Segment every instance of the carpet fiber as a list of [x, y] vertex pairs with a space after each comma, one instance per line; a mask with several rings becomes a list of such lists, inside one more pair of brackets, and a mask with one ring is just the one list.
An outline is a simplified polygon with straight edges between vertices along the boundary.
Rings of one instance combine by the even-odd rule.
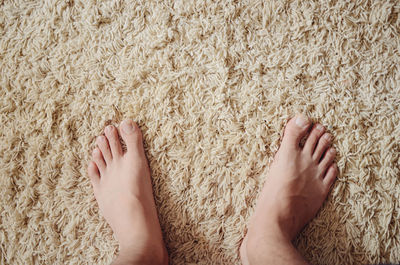
[[116, 125], [127, 117], [138, 122], [144, 134], [146, 152], [151, 166], [155, 196], [161, 224], [172, 264], [239, 264], [238, 249], [273, 156], [279, 146], [285, 124], [298, 111], [326, 126], [334, 138], [340, 175], [320, 213], [295, 241], [296, 246], [311, 264], [365, 264], [400, 261], [400, 144], [400, 15], [400, 6], [398, 1], [197, 1], [4, 1], [0, 2], [0, 124], [0, 264], [108, 264], [119, 249], [110, 228], [99, 214], [86, 171], [95, 138], [108, 123]]

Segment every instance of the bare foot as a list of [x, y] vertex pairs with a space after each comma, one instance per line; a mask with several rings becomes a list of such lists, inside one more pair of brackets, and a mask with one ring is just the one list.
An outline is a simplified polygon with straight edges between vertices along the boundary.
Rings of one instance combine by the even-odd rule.
[[144, 151], [141, 132], [137, 125], [129, 120], [121, 123], [120, 130], [121, 136], [127, 147], [127, 152], [123, 153], [117, 130], [114, 126], [107, 126], [105, 130], [105, 136], [99, 136], [96, 141], [98, 147], [93, 150], [93, 161], [89, 162], [88, 170], [95, 196], [102, 214], [111, 227], [120, 245], [120, 253], [115, 263], [134, 264], [168, 264], [168, 259], [155, 206], [148, 164]]
[[[337, 175], [337, 167], [333, 161], [336, 153], [335, 149], [330, 147], [331, 137], [320, 124], [315, 124], [303, 147], [300, 144], [301, 139], [305, 137], [311, 124], [307, 118], [299, 115], [288, 122], [280, 148], [276, 155], [267, 175], [265, 184], [258, 200], [255, 210], [248, 227], [248, 232], [240, 248], [240, 254], [243, 264], [261, 264], [273, 261], [277, 264], [305, 264], [305, 262], [290, 243], [307, 223], [315, 216], [322, 205]], [[268, 257], [275, 257], [274, 261]]]

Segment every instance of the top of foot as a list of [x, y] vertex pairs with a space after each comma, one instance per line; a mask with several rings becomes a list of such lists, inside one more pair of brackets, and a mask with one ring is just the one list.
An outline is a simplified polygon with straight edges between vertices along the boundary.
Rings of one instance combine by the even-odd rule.
[[[110, 225], [120, 245], [120, 252], [129, 254], [123, 256], [141, 264], [162, 264], [167, 262], [167, 257], [153, 196], [150, 173], [142, 142], [142, 135], [138, 126], [129, 119], [121, 123], [119, 132], [117, 128], [111, 125], [106, 127], [103, 135], [98, 137], [96, 141], [97, 146], [93, 151], [93, 160], [89, 164], [88, 171], [94, 191], [101, 213]], [[128, 148], [124, 154], [119, 138], [119, 133]]]
[[[338, 170], [334, 162], [336, 151], [331, 145], [331, 136], [320, 123], [314, 124], [311, 129], [311, 123], [307, 117], [299, 115], [290, 120], [285, 129], [281, 145], [268, 172], [264, 186], [257, 202], [256, 208], [249, 225], [247, 242], [254, 241], [255, 238], [263, 238], [279, 233], [289, 241], [293, 240], [306, 224], [315, 216], [322, 205], [337, 175]], [[306, 137], [304, 145], [299, 144]], [[242, 245], [241, 253], [245, 252]]]

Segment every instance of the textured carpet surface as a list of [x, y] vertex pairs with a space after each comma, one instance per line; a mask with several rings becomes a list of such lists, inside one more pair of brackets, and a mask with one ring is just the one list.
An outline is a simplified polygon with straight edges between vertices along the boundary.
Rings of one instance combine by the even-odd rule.
[[400, 261], [400, 179], [399, 175], [400, 103], [400, 3], [394, 1], [210, 1], [0, 1], [0, 178], [0, 263], [6, 264], [108, 264], [119, 249], [110, 228], [99, 214], [85, 170], [95, 138], [107, 124], [117, 124], [125, 118], [131, 118], [138, 122], [144, 133], [146, 151], [151, 165], [154, 190], [162, 228], [172, 264], [239, 264], [238, 249], [270, 163], [279, 146], [283, 129], [289, 117], [300, 111], [325, 125], [334, 137], [340, 176], [317, 218], [300, 234], [295, 243], [307, 260], [315, 264], [365, 264]]

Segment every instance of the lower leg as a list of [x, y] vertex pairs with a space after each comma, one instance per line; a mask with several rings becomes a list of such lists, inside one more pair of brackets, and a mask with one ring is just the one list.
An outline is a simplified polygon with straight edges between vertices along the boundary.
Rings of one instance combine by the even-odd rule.
[[316, 124], [305, 141], [304, 146], [300, 146], [300, 142], [306, 135], [311, 124], [306, 117], [299, 116], [290, 121], [287, 125], [280, 149], [278, 151], [267, 175], [265, 183], [257, 203], [255, 211], [249, 223], [248, 233], [241, 246], [240, 253], [243, 264], [307, 264], [294, 247], [292, 241], [305, 225], [315, 216], [326, 197], [337, 175], [337, 169], [334, 163], [335, 149], [330, 147], [330, 135], [326, 133], [322, 125]]

